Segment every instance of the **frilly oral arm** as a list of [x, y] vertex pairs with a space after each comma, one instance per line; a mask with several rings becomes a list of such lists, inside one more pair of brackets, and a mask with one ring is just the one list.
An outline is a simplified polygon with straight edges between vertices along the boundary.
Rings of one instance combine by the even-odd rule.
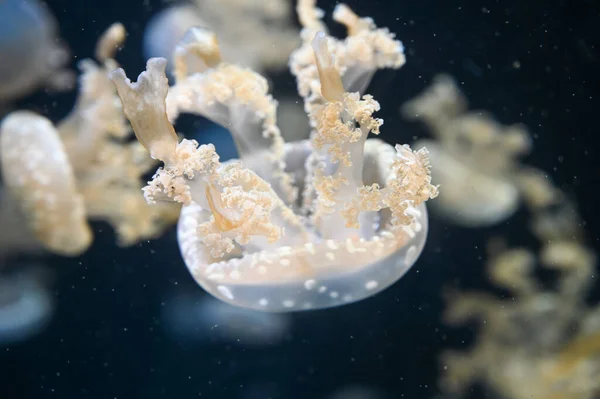
[[297, 12], [303, 28], [301, 35], [304, 44], [293, 53], [290, 59], [290, 70], [296, 77], [299, 94], [304, 98], [305, 108], [307, 112], [311, 113], [314, 107], [323, 104], [318, 73], [312, 47], [312, 41], [317, 33], [324, 34], [329, 40], [329, 46], [335, 57], [335, 67], [339, 73], [346, 91], [351, 92], [358, 92], [362, 95], [368, 86], [374, 74], [378, 69], [389, 68], [398, 69], [405, 63], [404, 48], [401, 42], [395, 39], [395, 35], [385, 28], [378, 28], [371, 18], [360, 18], [347, 6], [343, 4], [338, 4], [335, 9], [333, 15], [334, 20], [346, 26], [348, 36], [343, 40], [335, 39], [328, 34], [326, 26], [321, 21], [324, 15], [323, 10], [316, 8], [316, 0], [299, 0], [297, 8]]
[[[111, 77], [117, 87], [125, 112], [131, 123], [138, 139], [150, 152], [152, 156], [163, 161], [165, 166], [159, 169], [143, 192], [150, 203], [156, 195], [166, 195], [176, 201], [187, 204], [193, 201], [212, 214], [211, 220], [198, 227], [206, 245], [210, 245], [215, 257], [222, 257], [234, 248], [234, 241], [241, 245], [248, 244], [251, 238], [261, 236], [272, 242], [279, 240], [283, 235], [284, 229], [304, 233], [300, 222], [275, 193], [267, 183], [251, 171], [243, 168], [239, 164], [221, 165], [213, 144], [198, 146], [197, 141], [184, 139], [178, 144], [176, 134], [166, 115], [165, 102], [168, 86], [165, 74], [166, 60], [157, 58], [148, 60], [147, 70], [140, 75], [136, 83], [129, 82], [122, 68], [114, 72]], [[304, 239], [303, 234], [292, 234], [287, 241]]]
[[428, 154], [426, 148], [413, 153], [409, 146], [396, 145], [396, 157], [389, 166], [394, 172], [384, 188], [380, 189], [378, 185], [364, 186], [362, 180], [365, 142], [369, 133], [378, 134], [383, 121], [372, 117], [373, 113], [379, 109], [379, 105], [372, 97], [367, 95], [360, 99], [358, 93], [347, 93], [343, 91], [339, 74], [333, 66], [334, 60], [328, 49], [325, 35], [319, 32], [313, 41], [313, 45], [324, 97], [329, 101], [317, 108], [314, 117], [317, 129], [311, 140], [317, 156], [323, 162], [316, 168], [314, 182], [317, 194], [315, 214], [315, 222], [325, 237], [343, 234], [356, 234], [351, 230], [361, 227], [359, 217], [362, 212], [377, 211], [385, 207], [392, 211], [393, 225], [410, 225], [414, 219], [414, 208], [424, 201], [437, 195], [437, 187], [432, 186], [429, 171]]
[[275, 191], [289, 204], [293, 203], [298, 196], [291, 177], [284, 169], [284, 142], [276, 122], [277, 103], [269, 93], [269, 87], [265, 78], [249, 69], [221, 62], [219, 46], [214, 33], [201, 28], [193, 28], [184, 36], [175, 53], [176, 72], [177, 79], [167, 98], [169, 119], [173, 120], [182, 112], [186, 112], [201, 115], [221, 125], [230, 131], [236, 143], [239, 159], [243, 161], [250, 157], [260, 154], [272, 161], [268, 168], [256, 172], [273, 183]]
[[[370, 18], [360, 18], [347, 6], [343, 4], [337, 5], [333, 14], [334, 20], [346, 26], [348, 35], [344, 40], [339, 40], [328, 35], [326, 26], [321, 21], [324, 15], [323, 10], [316, 8], [316, 0], [300, 0], [296, 9], [303, 28], [301, 35], [304, 44], [290, 56], [290, 71], [296, 76], [298, 92], [304, 99], [305, 110], [309, 115], [314, 136], [317, 123], [313, 116], [317, 115], [317, 108], [321, 107], [328, 100], [323, 96], [328, 96], [328, 89], [322, 89], [318, 65], [313, 47], [315, 36], [323, 36], [328, 40], [318, 40], [321, 45], [320, 52], [332, 52], [334, 63], [326, 67], [337, 70], [339, 76], [338, 81], [343, 88], [340, 92], [358, 93], [359, 98], [366, 89], [375, 72], [379, 69], [386, 68], [399, 69], [405, 62], [403, 43], [395, 39], [395, 35], [384, 28], [378, 28]], [[310, 212], [315, 198], [315, 193], [312, 185], [306, 185], [303, 194], [301, 213], [306, 214]], [[311, 156], [307, 161], [307, 180], [312, 181], [316, 177], [318, 160]]]

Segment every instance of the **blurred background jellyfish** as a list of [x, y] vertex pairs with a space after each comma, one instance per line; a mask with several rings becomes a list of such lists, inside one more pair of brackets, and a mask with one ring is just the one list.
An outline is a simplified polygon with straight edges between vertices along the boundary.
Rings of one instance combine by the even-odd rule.
[[525, 168], [526, 179], [532, 179], [522, 190], [530, 212], [529, 234], [538, 241], [539, 252], [525, 247], [508, 248], [502, 239], [489, 240], [487, 274], [494, 285], [509, 294], [499, 297], [492, 292], [450, 292], [447, 296], [448, 308], [445, 315], [446, 322], [452, 325], [463, 325], [474, 319], [480, 322], [476, 342], [467, 351], [448, 351], [441, 356], [444, 370], [441, 386], [446, 393], [462, 395], [475, 383], [483, 383], [488, 390], [512, 399], [541, 398], [565, 399], [569, 398], [586, 399], [596, 398], [600, 391], [600, 319], [600, 306], [588, 304], [588, 296], [597, 272], [596, 253], [586, 245], [582, 221], [576, 209], [564, 193], [547, 180], [540, 183], [536, 176], [544, 174], [531, 168]]
[[0, 2], [0, 69], [0, 108], [12, 100], [25, 96], [40, 87], [44, 86], [54, 90], [63, 90], [70, 89], [74, 82], [74, 74], [64, 69], [64, 65], [69, 62], [69, 53], [58, 37], [56, 22], [44, 4], [36, 0], [5, 0]]
[[467, 102], [452, 79], [443, 75], [435, 78], [431, 86], [418, 96], [404, 105], [402, 109], [404, 116], [410, 119], [423, 121], [437, 140], [421, 140], [414, 145], [418, 148], [425, 147], [431, 152], [431, 165], [434, 182], [444, 187], [443, 194], [432, 205], [432, 210], [460, 225], [475, 227], [495, 224], [511, 216], [519, 206], [521, 197], [519, 182], [520, 167], [516, 159], [530, 150], [531, 142], [527, 132], [521, 125], [502, 126], [486, 113], [475, 111], [467, 111]]
[[299, 42], [297, 29], [292, 27], [292, 3], [287, 0], [266, 0], [262, 1], [246, 0], [199, 0], [191, 2], [180, 2], [163, 10], [154, 16], [147, 26], [144, 39], [144, 52], [147, 58], [154, 57], [162, 57], [169, 60], [170, 70], [172, 69], [172, 58], [175, 47], [191, 27], [201, 27], [214, 31], [219, 37], [223, 58], [228, 61], [260, 71], [285, 68], [290, 54], [297, 46]]
[[161, 309], [164, 328], [168, 334], [177, 339], [208, 344], [217, 342], [228, 343], [236, 343], [246, 346], [262, 346], [279, 344], [287, 337], [291, 329], [291, 317], [287, 314], [268, 313], [236, 307], [217, 300], [200, 292], [192, 293], [183, 292], [166, 299]]
[[45, 275], [47, 271], [38, 268], [21, 266], [10, 272], [0, 271], [0, 346], [6, 346], [29, 339], [39, 333], [48, 325], [54, 310], [54, 299], [47, 286]]
[[140, 194], [143, 176], [155, 163], [138, 143], [128, 141], [132, 133], [125, 120], [119, 100], [107, 74], [118, 66], [113, 56], [125, 37], [123, 25], [113, 24], [98, 41], [96, 51], [97, 62], [88, 59], [81, 62], [80, 90], [75, 106], [68, 116], [55, 125], [45, 117], [29, 111], [15, 111], [7, 115], [0, 124], [0, 159], [4, 188], [10, 200], [17, 206], [31, 232], [44, 248], [56, 254], [74, 256], [81, 254], [90, 246], [93, 236], [87, 219], [108, 221], [114, 228], [120, 245], [129, 246], [145, 238], [152, 238], [176, 221], [179, 208], [173, 204], [150, 208]]

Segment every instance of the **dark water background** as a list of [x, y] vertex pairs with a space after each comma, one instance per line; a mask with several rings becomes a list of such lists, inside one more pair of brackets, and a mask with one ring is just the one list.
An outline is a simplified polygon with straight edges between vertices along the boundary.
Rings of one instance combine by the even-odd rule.
[[[481, 288], [489, 285], [482, 268], [486, 237], [495, 234], [506, 235], [512, 244], [528, 244], [532, 240], [524, 233], [525, 213], [520, 213], [508, 222], [492, 229], [468, 230], [450, 226], [432, 218], [428, 244], [422, 257], [406, 276], [389, 289], [371, 299], [344, 307], [292, 315], [292, 327], [282, 343], [257, 348], [246, 343], [200, 342], [168, 336], [161, 311], [173, 293], [201, 294], [181, 261], [173, 229], [158, 240], [123, 249], [115, 248], [113, 231], [102, 223], [95, 224], [96, 242], [80, 259], [48, 258], [46, 263], [56, 272], [54, 287], [58, 310], [48, 329], [32, 340], [0, 349], [0, 399], [60, 398], [129, 399], [136, 398], [303, 399], [324, 398], [339, 387], [351, 384], [373, 386], [393, 398], [435, 398], [439, 369], [438, 356], [444, 348], [464, 346], [473, 340], [473, 332], [449, 329], [439, 321], [443, 308], [442, 292], [445, 287]], [[348, 1], [358, 14], [372, 16], [379, 26], [388, 26], [403, 42], [407, 50], [407, 64], [399, 71], [379, 72], [369, 90], [382, 105], [383, 139], [395, 142], [410, 142], [427, 134], [420, 126], [403, 121], [398, 112], [399, 106], [422, 90], [436, 73], [447, 72], [457, 79], [474, 108], [490, 110], [502, 123], [525, 122], [534, 136], [534, 152], [526, 161], [549, 172], [558, 184], [577, 199], [589, 236], [589, 244], [598, 248], [600, 185], [598, 142], [600, 106], [600, 2], [577, 0], [432, 1], [362, 1]], [[96, 39], [111, 22], [122, 21], [130, 34], [118, 59], [132, 77], [144, 68], [142, 49], [143, 28], [152, 14], [165, 6], [156, 0], [50, 0], [49, 5], [60, 24], [61, 34], [78, 60], [92, 56]], [[44, 112], [57, 121], [71, 108], [75, 95], [48, 96], [40, 93], [21, 102], [21, 106]], [[296, 90], [292, 76], [282, 73], [274, 78], [276, 94]], [[335, 3], [322, 1], [318, 4], [329, 12]]]

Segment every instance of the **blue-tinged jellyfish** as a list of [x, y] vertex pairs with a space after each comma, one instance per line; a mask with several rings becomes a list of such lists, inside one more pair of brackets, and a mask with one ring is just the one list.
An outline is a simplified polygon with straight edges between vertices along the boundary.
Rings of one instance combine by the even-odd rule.
[[281, 343], [290, 331], [291, 327], [291, 320], [289, 315], [268, 313], [232, 306], [208, 296], [197, 293], [182, 293], [166, 300], [162, 310], [163, 325], [168, 334], [178, 339], [189, 341], [209, 343], [217, 342], [256, 346], [273, 345]]
[[181, 2], [167, 8], [154, 15], [146, 27], [144, 41], [144, 54], [148, 57], [162, 57], [169, 60], [171, 70], [173, 53], [177, 44], [191, 27], [201, 27], [214, 31], [219, 35], [224, 59], [259, 71], [285, 68], [291, 53], [299, 44], [298, 32], [291, 19], [292, 8], [290, 2], [286, 0], [241, 1], [237, 0], [196, 0], [198, 1]]
[[52, 295], [42, 281], [38, 272], [31, 269], [17, 272], [0, 274], [0, 347], [29, 339], [42, 331], [47, 325], [50, 320], [54, 310], [54, 301]]
[[0, 61], [0, 103], [6, 103], [12, 100], [26, 95], [38, 88], [44, 86], [57, 90], [61, 90], [71, 88], [74, 82], [74, 75], [63, 68], [69, 59], [69, 54], [66, 48], [60, 41], [57, 35], [57, 27], [56, 22], [44, 4], [34, 0], [5, 0], [0, 2]]

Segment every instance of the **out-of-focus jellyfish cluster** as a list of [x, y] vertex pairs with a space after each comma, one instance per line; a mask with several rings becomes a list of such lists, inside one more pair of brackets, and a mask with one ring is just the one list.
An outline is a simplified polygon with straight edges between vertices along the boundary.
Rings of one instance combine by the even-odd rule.
[[487, 226], [503, 221], [514, 213], [523, 199], [532, 207], [544, 207], [559, 199], [558, 190], [551, 190], [552, 186], [544, 173], [531, 167], [522, 166], [518, 161], [518, 157], [530, 151], [531, 139], [522, 125], [501, 126], [491, 115], [481, 111], [467, 111], [467, 101], [449, 76], [438, 76], [427, 90], [403, 106], [402, 111], [407, 118], [423, 121], [437, 140], [423, 140], [415, 144], [416, 148], [426, 146], [431, 154], [431, 164], [434, 181], [444, 187], [443, 194], [433, 204], [433, 209], [455, 223], [471, 227]]
[[[15, 210], [12, 223], [8, 227], [9, 220], [2, 220], [3, 230], [11, 231], [14, 226], [25, 223], [32, 235], [44, 248], [54, 253], [72, 256], [80, 254], [88, 248], [93, 237], [87, 219], [108, 221], [115, 228], [120, 245], [130, 245], [142, 239], [157, 236], [165, 226], [177, 221], [178, 209], [173, 203], [151, 208], [141, 197], [142, 175], [155, 164], [139, 143], [128, 141], [131, 131], [123, 115], [119, 99], [107, 74], [118, 66], [113, 57], [125, 36], [124, 28], [116, 23], [100, 38], [96, 51], [97, 62], [86, 60], [81, 62], [80, 90], [75, 107], [68, 116], [55, 125], [46, 117], [27, 111], [16, 111], [6, 116], [0, 124], [0, 157], [3, 184], [2, 208]], [[6, 252], [19, 249], [14, 246], [2, 249]]]
[[516, 163], [515, 157], [529, 149], [529, 141], [522, 127], [501, 127], [490, 117], [482, 113], [465, 112], [466, 102], [450, 78], [438, 77], [430, 88], [403, 108], [405, 115], [425, 121], [438, 140], [423, 142], [431, 150], [433, 175], [444, 188], [436, 208], [445, 216], [462, 225], [479, 226], [501, 221], [509, 217], [523, 198], [530, 214], [530, 232], [539, 242], [539, 252], [523, 247], [507, 248], [502, 239], [490, 239], [487, 273], [494, 285], [508, 293], [503, 300], [491, 293], [479, 292], [451, 292], [447, 295], [448, 309], [445, 315], [446, 321], [453, 325], [464, 324], [472, 319], [480, 321], [476, 342], [470, 350], [444, 353], [442, 360], [444, 374], [441, 386], [445, 393], [462, 396], [475, 383], [481, 383], [502, 397], [514, 399], [540, 398], [545, 399], [594, 399], [600, 392], [600, 306], [592, 307], [586, 301], [589, 289], [594, 280], [596, 257], [593, 251], [585, 246], [581, 221], [571, 201], [540, 170]]
[[201, 27], [214, 32], [219, 38], [220, 47], [224, 60], [259, 71], [274, 69], [282, 69], [286, 66], [290, 53], [299, 45], [298, 32], [292, 21], [291, 3], [286, 0], [196, 0], [189, 2], [181, 1], [155, 15], [146, 28], [144, 46], [147, 57], [162, 57], [168, 59], [172, 65], [173, 50], [188, 30], [194, 27]]
[[[511, 293], [507, 299], [499, 299], [492, 294], [480, 293], [454, 293], [448, 298], [449, 306], [445, 319], [452, 324], [461, 324], [473, 318], [481, 321], [476, 343], [468, 352], [447, 352], [441, 360], [445, 371], [442, 386], [445, 391], [463, 394], [474, 382], [483, 382], [494, 392], [511, 399], [539, 398], [566, 399], [594, 399], [600, 392], [600, 306], [590, 307], [585, 303], [588, 287], [593, 278], [595, 257], [592, 252], [570, 236], [556, 236], [544, 244], [538, 256], [526, 248], [494, 249], [488, 264], [488, 274], [495, 284]], [[536, 265], [555, 271], [559, 276], [553, 289], [546, 288], [534, 276]]]
[[[407, 144], [394, 147], [375, 139], [367, 139], [368, 134], [378, 134], [383, 121], [372, 116], [380, 107], [373, 97], [363, 94], [376, 70], [382, 68], [398, 68], [404, 64], [403, 46], [387, 29], [377, 28], [372, 19], [358, 17], [346, 5], [338, 4], [332, 17], [347, 27], [348, 36], [342, 40], [331, 38], [321, 20], [323, 13], [312, 0], [300, 0], [298, 8], [303, 45], [291, 55], [290, 68], [296, 77], [312, 129], [310, 139], [286, 144], [277, 125], [276, 105], [265, 78], [250, 69], [223, 61], [216, 34], [204, 28], [191, 28], [174, 50], [175, 84], [169, 88], [165, 73], [167, 60], [158, 58], [151, 59], [135, 84], [129, 81], [122, 69], [111, 74], [126, 113], [140, 143], [157, 159], [164, 163], [143, 192], [150, 203], [169, 198], [183, 204], [178, 230], [180, 250], [193, 277], [206, 291], [228, 303], [266, 311], [294, 311], [335, 306], [369, 297], [395, 282], [414, 264], [424, 246], [427, 230], [427, 215], [423, 202], [437, 195], [437, 188], [430, 183], [428, 152], [424, 149], [414, 152]], [[200, 115], [229, 129], [236, 143], [240, 161], [221, 163], [214, 147], [185, 139], [179, 141], [172, 124], [182, 112]]]
[[28, 94], [40, 87], [46, 87], [56, 90], [65, 90], [73, 87], [74, 73], [63, 68], [69, 59], [69, 53], [58, 37], [58, 30], [55, 20], [44, 4], [34, 0], [6, 0], [0, 2], [0, 70], [0, 111], [12, 101]]

